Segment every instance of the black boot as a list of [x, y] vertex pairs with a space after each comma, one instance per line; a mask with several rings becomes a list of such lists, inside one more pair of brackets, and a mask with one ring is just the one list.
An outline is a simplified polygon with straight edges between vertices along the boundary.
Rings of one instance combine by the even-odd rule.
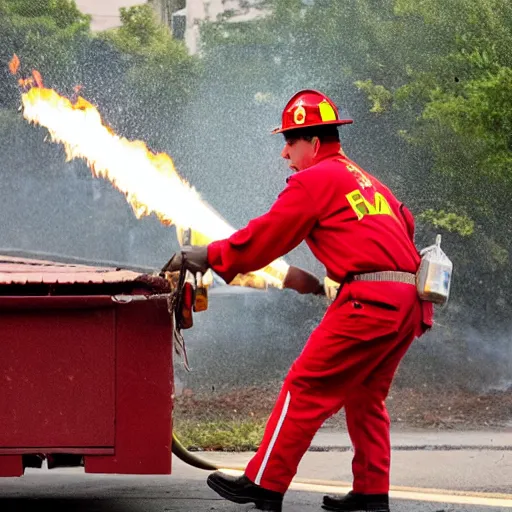
[[339, 497], [337, 496], [324, 496], [322, 508], [329, 511], [350, 512], [390, 512], [389, 505], [389, 499], [388, 494], [363, 494], [355, 493], [351, 491], [347, 495]]
[[283, 494], [265, 489], [255, 484], [244, 475], [239, 477], [234, 477], [218, 471], [208, 475], [207, 482], [208, 486], [224, 498], [233, 502], [242, 504], [251, 503], [255, 503], [257, 509], [262, 510], [276, 512], [281, 512], [282, 508]]

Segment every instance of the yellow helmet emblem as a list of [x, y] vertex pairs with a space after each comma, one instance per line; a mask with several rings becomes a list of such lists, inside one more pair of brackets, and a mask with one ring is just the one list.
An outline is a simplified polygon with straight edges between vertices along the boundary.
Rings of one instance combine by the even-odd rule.
[[294, 114], [294, 123], [298, 125], [303, 125], [306, 119], [306, 112], [303, 106], [301, 105], [300, 105], [295, 109]]
[[323, 100], [319, 105], [319, 109], [321, 118], [323, 122], [329, 121], [333, 121], [337, 120], [336, 114], [333, 108], [330, 103], [325, 100]]

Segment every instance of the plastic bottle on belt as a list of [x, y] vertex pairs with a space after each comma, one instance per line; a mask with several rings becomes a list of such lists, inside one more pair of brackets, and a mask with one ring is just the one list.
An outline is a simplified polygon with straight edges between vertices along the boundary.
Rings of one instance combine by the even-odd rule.
[[440, 247], [441, 241], [441, 235], [436, 235], [436, 243], [422, 250], [420, 253], [422, 257], [416, 279], [418, 292], [421, 299], [438, 304], [445, 304], [449, 297], [453, 264]]

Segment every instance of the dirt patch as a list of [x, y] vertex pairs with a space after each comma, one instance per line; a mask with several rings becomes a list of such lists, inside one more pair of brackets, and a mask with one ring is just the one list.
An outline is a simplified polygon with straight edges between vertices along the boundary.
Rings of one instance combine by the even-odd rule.
[[390, 394], [386, 403], [393, 423], [399, 423], [411, 427], [449, 429], [478, 429], [501, 428], [512, 425], [512, 391], [504, 392], [496, 392], [478, 395], [465, 391], [420, 391], [409, 389], [394, 389]]
[[[499, 429], [512, 426], [512, 390], [480, 394], [476, 394], [465, 391], [448, 391], [427, 389], [421, 390], [398, 388], [393, 387], [386, 402], [392, 422], [396, 426], [400, 425], [406, 428], [419, 428], [449, 430]], [[279, 390], [279, 384], [261, 387], [246, 387], [228, 390], [196, 393], [186, 388], [175, 402], [175, 418], [200, 421], [245, 419], [252, 418], [259, 420], [267, 418], [272, 409]], [[327, 421], [326, 426], [344, 427], [344, 415], [342, 411]]]

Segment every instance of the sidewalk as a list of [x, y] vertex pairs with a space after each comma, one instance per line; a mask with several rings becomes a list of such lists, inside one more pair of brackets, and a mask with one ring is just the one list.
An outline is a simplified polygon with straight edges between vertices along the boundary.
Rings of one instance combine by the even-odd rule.
[[[512, 429], [507, 429], [503, 431], [441, 431], [401, 430], [392, 428], [391, 433], [392, 450], [497, 450], [512, 451]], [[351, 449], [351, 443], [347, 432], [328, 428], [322, 428], [315, 437], [310, 447], [310, 451], [346, 451]]]

